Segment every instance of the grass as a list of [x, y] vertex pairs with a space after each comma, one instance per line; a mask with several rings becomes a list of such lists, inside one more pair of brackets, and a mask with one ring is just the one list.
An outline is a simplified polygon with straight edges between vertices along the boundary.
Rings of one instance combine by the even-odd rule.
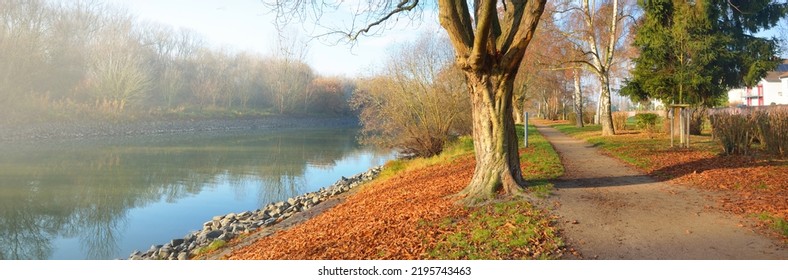
[[763, 221], [782, 234], [783, 236], [788, 237], [788, 222], [784, 219], [777, 217], [765, 212], [758, 215], [757, 214], [757, 218]]
[[212, 241], [209, 245], [197, 249], [195, 255], [191, 258], [196, 258], [202, 255], [210, 253], [215, 251], [227, 245], [227, 242], [223, 240], [219, 239]]
[[384, 180], [401, 172], [425, 167], [443, 163], [449, 163], [458, 158], [469, 154], [473, 152], [473, 139], [469, 136], [462, 136], [447, 144], [441, 154], [428, 158], [398, 159], [387, 162], [379, 176], [376, 180]]
[[[565, 172], [559, 156], [550, 143], [536, 130], [535, 126], [528, 126], [528, 141], [529, 147], [521, 150], [520, 161], [523, 168], [523, 177], [527, 180], [529, 189], [538, 197], [547, 197], [552, 189], [553, 184], [548, 181], [559, 177]], [[523, 145], [522, 137], [523, 133], [523, 126], [517, 126], [517, 131], [520, 147], [524, 146]]]
[[[436, 259], [554, 259], [559, 257], [563, 242], [552, 225], [553, 219], [546, 212], [535, 207], [525, 200], [514, 199], [505, 201], [498, 201], [479, 207], [471, 208], [468, 216], [458, 220], [443, 220], [439, 226], [440, 230], [448, 232], [436, 246], [429, 251], [429, 257]], [[521, 164], [529, 192], [537, 197], [548, 197], [554, 185], [548, 181], [562, 175], [564, 171], [557, 153], [543, 136], [537, 132], [534, 126], [528, 126], [528, 137], [529, 147], [520, 149]], [[520, 147], [523, 147], [523, 126], [517, 126], [517, 133]], [[465, 144], [466, 152], [472, 151], [472, 145]]]
[[[655, 134], [649, 137], [643, 137], [639, 134], [625, 134], [614, 137], [601, 137], [601, 125], [588, 125], [582, 128], [578, 128], [571, 124], [558, 124], [552, 126], [560, 131], [571, 136], [585, 140], [593, 145], [606, 151], [613, 156], [633, 165], [645, 170], [653, 169], [656, 166], [648, 158], [643, 156], [646, 153], [652, 153], [656, 151], [663, 151], [671, 149], [669, 136], [664, 134]], [[691, 149], [704, 151], [715, 153], [719, 153], [719, 148], [708, 136], [693, 136], [690, 140]], [[678, 146], [678, 138], [675, 138], [676, 146]]]
[[467, 219], [454, 223], [448, 219], [441, 223], [441, 229], [454, 232], [445, 236], [443, 242], [439, 242], [436, 247], [429, 251], [429, 257], [436, 259], [483, 259], [487, 260], [504, 259], [554, 259], [560, 256], [560, 252], [563, 242], [543, 211], [524, 201], [510, 201], [486, 205], [473, 211]]

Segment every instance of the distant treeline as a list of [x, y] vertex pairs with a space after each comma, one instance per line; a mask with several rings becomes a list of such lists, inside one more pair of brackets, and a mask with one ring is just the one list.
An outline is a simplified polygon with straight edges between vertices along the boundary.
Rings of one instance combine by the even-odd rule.
[[184, 29], [177, 30], [165, 25], [140, 21], [127, 11], [100, 3], [87, 1], [2, 0], [0, 4], [0, 112], [0, 123], [36, 122], [60, 118], [69, 118], [136, 115], [175, 115], [193, 112], [213, 112], [340, 115], [349, 113], [348, 100], [355, 87], [353, 82], [345, 79], [319, 76], [291, 50], [281, 51], [279, 55], [265, 56], [251, 53], [214, 50], [195, 32]]

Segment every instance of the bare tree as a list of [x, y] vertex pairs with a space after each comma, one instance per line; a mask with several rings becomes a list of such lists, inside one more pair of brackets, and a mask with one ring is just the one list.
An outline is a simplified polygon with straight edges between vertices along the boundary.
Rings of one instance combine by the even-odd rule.
[[464, 133], [471, 124], [470, 119], [464, 116], [470, 115], [470, 103], [468, 97], [461, 89], [465, 87], [462, 75], [457, 67], [453, 65], [451, 53], [446, 39], [441, 40], [430, 33], [424, 33], [414, 42], [401, 45], [391, 51], [383, 72], [374, 78], [363, 80], [353, 98], [354, 105], [360, 109], [360, 117], [362, 124], [362, 141], [389, 148], [395, 148], [408, 155], [426, 157], [435, 155], [441, 152], [446, 142], [453, 136]]
[[311, 68], [304, 62], [308, 51], [308, 45], [296, 36], [284, 37], [286, 36], [280, 36], [277, 41], [276, 47], [274, 51], [274, 56], [269, 63], [266, 75], [267, 80], [276, 108], [280, 114], [287, 112], [293, 112], [298, 108], [304, 108], [303, 105], [307, 97], [307, 87], [313, 78], [314, 75]]

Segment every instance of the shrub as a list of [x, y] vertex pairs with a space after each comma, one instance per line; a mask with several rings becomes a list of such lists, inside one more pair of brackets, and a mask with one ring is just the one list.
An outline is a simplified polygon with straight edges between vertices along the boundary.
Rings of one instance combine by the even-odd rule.
[[748, 153], [753, 140], [757, 139], [764, 151], [768, 153], [783, 156], [788, 148], [788, 106], [769, 106], [771, 107], [748, 108], [736, 108], [718, 109], [709, 114], [709, 118], [711, 123], [714, 136], [719, 139], [726, 154], [743, 153]]
[[755, 134], [767, 153], [783, 156], [788, 149], [788, 107], [784, 106], [776, 106], [753, 111], [751, 119], [755, 125]]
[[614, 129], [617, 131], [620, 130], [626, 130], [626, 122], [628, 118], [628, 112], [613, 112], [612, 116], [613, 120]]
[[462, 71], [453, 62], [453, 55], [441, 44], [449, 44], [427, 34], [416, 41], [395, 50], [382, 73], [374, 77], [359, 81], [358, 86], [351, 100], [353, 107], [358, 110], [362, 127], [360, 139], [362, 143], [373, 144], [380, 147], [396, 149], [406, 156], [430, 157], [439, 154], [447, 142], [458, 136], [470, 133], [472, 128], [470, 100]]
[[704, 119], [707, 114], [707, 108], [692, 108], [686, 110], [690, 110], [690, 135], [701, 135]]
[[653, 113], [639, 113], [635, 115], [636, 122], [637, 128], [647, 132], [652, 133], [656, 131], [656, 126], [658, 118], [658, 115]]
[[568, 122], [572, 124], [576, 124], [577, 122], [577, 115], [573, 112], [567, 114], [567, 118]]
[[752, 130], [746, 115], [739, 110], [728, 110], [715, 113], [709, 115], [715, 137], [720, 140], [726, 154], [744, 153], [745, 155], [748, 151], [751, 143], [750, 138], [750, 134]]

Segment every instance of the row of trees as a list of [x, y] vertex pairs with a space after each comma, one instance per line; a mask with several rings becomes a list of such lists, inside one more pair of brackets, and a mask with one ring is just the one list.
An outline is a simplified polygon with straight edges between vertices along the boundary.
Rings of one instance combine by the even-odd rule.
[[[634, 0], [566, 1], [546, 3], [545, 10], [535, 35], [520, 67], [516, 81], [516, 93], [515, 114], [518, 119], [523, 109], [537, 112], [540, 116], [551, 119], [568, 116], [567, 112], [573, 112], [578, 126], [582, 126], [585, 118], [602, 124], [604, 134], [614, 134], [611, 117], [612, 104], [611, 100], [617, 81], [623, 80], [627, 72], [633, 53], [629, 45], [633, 34], [632, 30], [639, 12]], [[598, 114], [593, 118], [586, 114], [590, 113]]]
[[[674, 0], [565, 0], [547, 4], [539, 26], [517, 77], [516, 106], [522, 102], [526, 109], [537, 110], [540, 116], [553, 119], [566, 112], [566, 107], [573, 107], [578, 126], [582, 126], [582, 115], [590, 111], [595, 112], [605, 135], [613, 134], [611, 97], [615, 86], [621, 87], [618, 93], [638, 102], [660, 101], [666, 104], [687, 103], [697, 107], [709, 107], [722, 104], [729, 88], [755, 85], [765, 73], [774, 69], [781, 60], [777, 55], [781, 47], [776, 39], [756, 37], [758, 32], [776, 27], [781, 20], [785, 23], [788, 3], [771, 0], [749, 1], [710, 0], [698, 1]], [[590, 88], [598, 95], [583, 94], [583, 88]], [[515, 116], [519, 117], [523, 109], [515, 107]]]
[[[265, 57], [257, 54], [213, 49], [199, 34], [185, 29], [177, 30], [161, 24], [142, 22], [126, 11], [94, 1], [9, 0], [0, 2], [0, 72], [0, 106], [6, 121], [28, 121], [35, 116], [101, 112], [122, 113], [130, 110], [140, 112], [189, 110], [193, 109], [269, 111], [282, 114], [347, 113], [348, 107], [346, 101], [353, 89], [353, 83], [341, 78], [319, 77], [303, 60], [304, 46], [280, 43], [275, 55]], [[291, 50], [301, 50], [298, 54]]]

